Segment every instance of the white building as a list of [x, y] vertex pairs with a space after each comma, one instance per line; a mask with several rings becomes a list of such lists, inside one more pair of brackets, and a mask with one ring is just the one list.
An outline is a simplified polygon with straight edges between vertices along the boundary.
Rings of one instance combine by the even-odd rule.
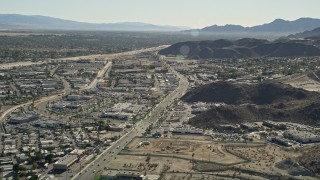
[[316, 134], [306, 131], [298, 131], [292, 130], [294, 131], [286, 131], [283, 133], [284, 137], [292, 139], [301, 143], [309, 143], [320, 142], [320, 136]]

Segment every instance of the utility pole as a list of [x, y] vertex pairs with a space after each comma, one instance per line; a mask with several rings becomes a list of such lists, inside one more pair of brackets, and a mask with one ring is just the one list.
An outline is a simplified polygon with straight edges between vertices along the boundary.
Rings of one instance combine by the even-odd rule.
[[192, 164], [192, 170], [194, 167], [194, 155], [195, 155], [193, 151], [192, 156], [193, 159]]
[[210, 147], [209, 154], [209, 163], [210, 161], [211, 149], [211, 145]]
[[[204, 149], [202, 149], [202, 154], [204, 154]], [[202, 162], [203, 160], [203, 155], [202, 157]]]

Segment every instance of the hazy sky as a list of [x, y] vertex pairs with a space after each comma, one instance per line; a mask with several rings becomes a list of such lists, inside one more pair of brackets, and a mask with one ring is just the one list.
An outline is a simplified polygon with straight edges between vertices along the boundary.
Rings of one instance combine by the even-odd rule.
[[307, 17], [320, 18], [320, 0], [0, 0], [0, 14], [8, 14], [43, 15], [61, 18], [86, 22], [105, 23], [130, 21], [137, 22], [143, 22], [164, 25], [174, 25], [187, 26], [195, 28], [203, 27], [215, 24], [221, 25], [228, 24], [238, 24], [246, 26], [251, 26], [270, 22], [277, 18], [292, 20], [302, 17]]

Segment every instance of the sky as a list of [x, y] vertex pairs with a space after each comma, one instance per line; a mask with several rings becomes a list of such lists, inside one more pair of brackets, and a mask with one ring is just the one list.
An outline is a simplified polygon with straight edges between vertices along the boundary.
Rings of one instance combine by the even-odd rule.
[[42, 15], [60, 18], [85, 22], [100, 23], [129, 22], [142, 22], [163, 25], [185, 26], [195, 28], [201, 28], [215, 24], [219, 25], [232, 24], [236, 24], [246, 26], [252, 26], [271, 22], [275, 19], [279, 18], [287, 20], [294, 20], [303, 17], [307, 17], [320, 18], [320, 0], [0, 0], [0, 14], [13, 14], [36, 15]]

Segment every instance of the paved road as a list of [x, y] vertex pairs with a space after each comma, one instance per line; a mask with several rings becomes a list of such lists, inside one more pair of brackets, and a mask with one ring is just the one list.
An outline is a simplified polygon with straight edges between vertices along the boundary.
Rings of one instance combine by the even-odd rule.
[[108, 70], [112, 67], [112, 61], [108, 61], [107, 63], [102, 70], [99, 71], [96, 77], [89, 85], [90, 86], [87, 86], [81, 89], [82, 90], [88, 90], [95, 89], [99, 80], [102, 78], [103, 78], [103, 77]]
[[7, 63], [0, 64], [0, 69], [9, 69], [13, 67], [20, 67], [34, 65], [38, 65], [47, 63], [50, 61], [75, 61], [80, 59], [84, 59], [107, 58], [111, 59], [112, 58], [116, 58], [121, 56], [134, 55], [143, 52], [153, 51], [157, 51], [166, 47], [168, 47], [168, 45], [164, 45], [156, 47], [148, 48], [147, 48], [136, 50], [119, 53], [109, 54], [101, 54], [84, 56], [70, 57], [54, 59], [48, 59], [36, 62], [28, 61], [19, 62]]
[[312, 72], [314, 76], [315, 76], [318, 81], [320, 81], [320, 79], [316, 73], [314, 72]]
[[170, 105], [174, 102], [174, 100], [179, 98], [183, 96], [187, 90], [189, 85], [187, 79], [181, 75], [172, 68], [169, 69], [176, 74], [179, 79], [179, 86], [171, 93], [166, 97], [151, 111], [146, 119], [137, 123], [133, 129], [123, 136], [117, 141], [99, 155], [97, 156], [95, 160], [83, 168], [81, 172], [76, 174], [72, 179], [81, 180], [93, 180], [96, 173], [103, 170], [105, 164], [109, 161], [125, 147], [133, 138], [137, 136], [141, 136], [150, 125], [156, 123], [160, 117], [162, 112]]

